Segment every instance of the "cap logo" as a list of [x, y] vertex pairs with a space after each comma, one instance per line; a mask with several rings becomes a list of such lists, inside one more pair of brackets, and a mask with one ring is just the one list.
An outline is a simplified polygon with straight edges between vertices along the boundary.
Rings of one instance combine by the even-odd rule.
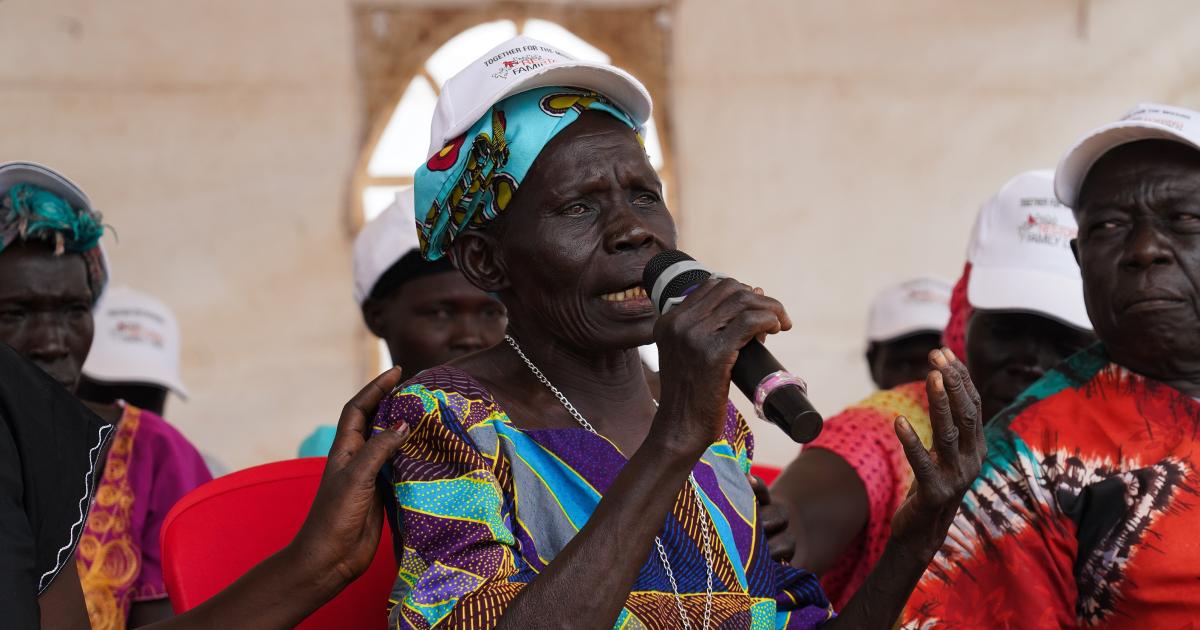
[[123, 321], [117, 323], [112, 332], [112, 336], [122, 342], [129, 343], [144, 343], [160, 349], [164, 347], [164, 340], [161, 334], [153, 330], [146, 328], [135, 322]]
[[945, 296], [925, 289], [912, 289], [907, 292], [903, 301], [910, 303], [920, 303], [939, 304], [944, 305], [948, 303]]
[[1142, 108], [1129, 113], [1123, 120], [1133, 120], [1158, 124], [1178, 131], [1182, 131], [1187, 123], [1191, 121], [1191, 116], [1184, 112], [1155, 108]]
[[1057, 217], [1050, 214], [1031, 212], [1017, 230], [1021, 242], [1062, 247], [1069, 247], [1069, 241], [1077, 235], [1077, 227], [1066, 225], [1061, 225]]
[[534, 44], [530, 44], [503, 51], [482, 62], [485, 68], [496, 68], [490, 76], [494, 79], [505, 80], [542, 67], [556, 63], [563, 59], [568, 57], [559, 51], [548, 47]]

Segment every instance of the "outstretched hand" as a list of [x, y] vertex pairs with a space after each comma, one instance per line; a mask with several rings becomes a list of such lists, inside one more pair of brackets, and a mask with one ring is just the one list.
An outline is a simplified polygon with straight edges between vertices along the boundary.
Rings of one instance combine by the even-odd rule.
[[291, 545], [302, 556], [324, 570], [330, 571], [345, 584], [349, 584], [368, 568], [377, 550], [382, 529], [383, 503], [377, 492], [375, 480], [380, 470], [407, 440], [409, 427], [403, 424], [374, 436], [370, 436], [370, 424], [378, 404], [401, 380], [401, 368], [395, 367], [375, 378], [344, 406], [318, 491], [304, 524]]
[[947, 348], [930, 352], [931, 371], [926, 380], [930, 417], [933, 431], [932, 450], [926, 449], [907, 420], [902, 416], [895, 419], [895, 430], [914, 474], [914, 481], [907, 498], [892, 519], [892, 537], [931, 554], [939, 548], [965, 494], [979, 474], [986, 454], [980, 398], [964, 365]]

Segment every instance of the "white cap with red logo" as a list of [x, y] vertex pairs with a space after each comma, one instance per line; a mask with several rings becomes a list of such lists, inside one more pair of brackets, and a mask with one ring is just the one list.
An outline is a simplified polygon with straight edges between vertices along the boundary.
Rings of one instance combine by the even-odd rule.
[[1080, 329], [1092, 329], [1084, 303], [1080, 271], [1069, 244], [1078, 232], [1073, 213], [1054, 196], [1054, 171], [1039, 170], [1022, 173], [1005, 184], [982, 208], [973, 228], [968, 253], [971, 268], [967, 293], [968, 301], [974, 309], [1020, 311], [1044, 315]]
[[868, 318], [867, 337], [869, 342], [886, 342], [919, 333], [941, 333], [950, 318], [949, 302], [953, 287], [951, 282], [938, 278], [927, 277], [910, 280], [880, 291], [871, 302]]
[[354, 241], [353, 256], [354, 299], [361, 306], [385, 272], [409, 252], [419, 248], [414, 216], [414, 192], [411, 186], [397, 192], [394, 201], [379, 215], [363, 226]]
[[1061, 160], [1056, 171], [1054, 188], [1060, 201], [1070, 207], [1075, 207], [1079, 193], [1089, 171], [1104, 154], [1119, 146], [1140, 140], [1159, 139], [1182, 143], [1200, 150], [1200, 112], [1174, 106], [1150, 103], [1142, 103], [1133, 108], [1119, 121], [1102, 126], [1090, 132], [1077, 142]]
[[515, 94], [542, 87], [559, 86], [585, 88], [599, 92], [613, 101], [640, 126], [650, 119], [653, 103], [646, 88], [629, 73], [612, 65], [579, 60], [551, 45], [529, 37], [517, 36], [497, 46], [447, 80], [441, 89], [432, 120], [430, 144], [426, 157], [432, 157], [452, 140], [465, 132], [496, 103]]
[[135, 383], [156, 385], [167, 388], [183, 398], [188, 396], [180, 376], [180, 335], [177, 322], [171, 310], [159, 300], [128, 287], [115, 286], [107, 289], [94, 310], [94, 340], [82, 370], [85, 376], [103, 383]]

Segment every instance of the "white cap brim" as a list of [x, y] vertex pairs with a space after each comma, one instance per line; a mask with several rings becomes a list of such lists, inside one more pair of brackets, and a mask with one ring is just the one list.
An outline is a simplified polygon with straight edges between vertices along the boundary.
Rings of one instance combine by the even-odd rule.
[[1114, 123], [1101, 127], [1075, 144], [1061, 160], [1055, 172], [1054, 189], [1059, 201], [1070, 208], [1075, 208], [1080, 190], [1089, 171], [1102, 156], [1118, 146], [1142, 140], [1160, 139], [1178, 142], [1200, 150], [1200, 146], [1178, 131], [1168, 126], [1149, 121], [1139, 120], [1127, 120]]
[[968, 301], [973, 309], [1024, 312], [1046, 316], [1079, 329], [1091, 330], [1092, 326], [1081, 294], [1082, 288], [1079, 281], [1056, 273], [1048, 273], [1036, 270], [972, 266], [968, 283]]
[[444, 132], [444, 138], [432, 138], [427, 157], [431, 157], [444, 147], [445, 143], [470, 129], [493, 105], [510, 96], [538, 88], [557, 86], [590, 89], [603, 95], [612, 101], [640, 126], [645, 124], [652, 116], [652, 100], [646, 88], [632, 75], [614, 66], [584, 61], [570, 61], [555, 64], [535, 73], [530, 73], [524, 78], [506, 85], [504, 89], [489, 98], [480, 100], [472, 109], [460, 114], [455, 113], [456, 124]]

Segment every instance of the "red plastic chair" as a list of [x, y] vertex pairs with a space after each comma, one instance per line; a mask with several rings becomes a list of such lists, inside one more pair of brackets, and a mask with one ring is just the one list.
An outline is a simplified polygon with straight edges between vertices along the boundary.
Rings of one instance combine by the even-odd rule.
[[[170, 600], [176, 612], [186, 611], [202, 603], [233, 582], [256, 564], [287, 545], [298, 531], [313, 501], [325, 463], [325, 458], [306, 458], [271, 463], [236, 472], [213, 480], [183, 497], [166, 516], [162, 529], [163, 573]], [[307, 630], [385, 627], [387, 599], [397, 573], [390, 530], [385, 523], [379, 549], [366, 573], [298, 626]]]
[[752, 465], [750, 473], [762, 479], [765, 484], [769, 486], [779, 475], [781, 473], [781, 469], [776, 467], [765, 465]]

